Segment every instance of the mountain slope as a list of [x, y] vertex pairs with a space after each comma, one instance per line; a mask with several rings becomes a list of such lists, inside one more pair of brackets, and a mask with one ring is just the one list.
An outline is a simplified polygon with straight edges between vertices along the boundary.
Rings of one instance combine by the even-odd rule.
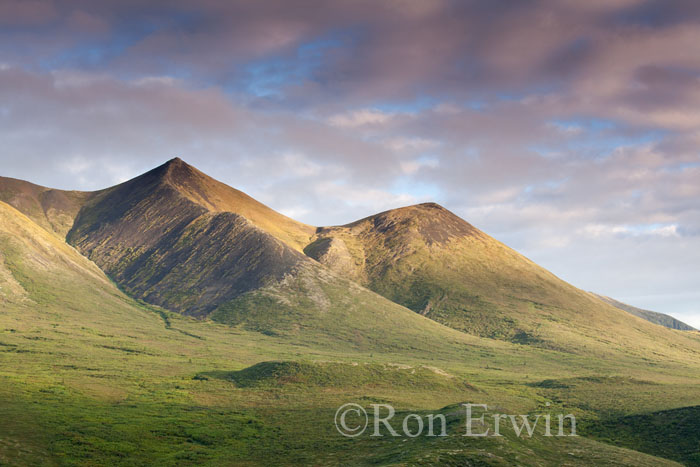
[[696, 329], [666, 314], [637, 308], [618, 301], [609, 297], [596, 294], [592, 294], [598, 298], [607, 303], [620, 309], [653, 323], [672, 329], [684, 331], [695, 331]]
[[158, 170], [164, 171], [169, 184], [177, 190], [181, 195], [210, 212], [215, 213], [224, 212], [235, 213], [245, 218], [254, 225], [268, 233], [294, 249], [301, 251], [315, 232], [315, 227], [298, 222], [273, 210], [240, 191], [218, 181], [187, 164], [178, 157], [168, 162]]
[[65, 297], [80, 295], [86, 291], [98, 301], [102, 300], [108, 302], [116, 297], [120, 302], [125, 298], [113, 285], [100, 269], [63, 241], [40, 226], [11, 206], [0, 201], [0, 303], [15, 304], [26, 306], [43, 306], [61, 301]]
[[0, 176], [0, 200], [12, 206], [27, 216], [39, 225], [49, 231], [58, 234], [63, 239], [72, 226], [75, 217], [85, 201], [89, 198], [90, 193], [75, 191], [66, 191], [47, 188], [24, 181]]
[[[93, 195], [81, 210], [67, 238], [76, 248], [96, 263], [130, 294], [169, 309], [196, 315], [208, 314], [221, 304], [246, 292], [260, 287], [271, 281], [279, 281], [298, 264], [310, 261], [305, 256], [238, 213], [217, 211], [226, 203], [222, 199], [231, 193], [225, 190], [211, 191], [206, 187], [215, 184], [179, 160], [175, 160], [130, 181]], [[258, 203], [251, 203], [241, 208], [242, 212], [265, 212]], [[270, 214], [265, 222], [273, 222], [283, 216]]]
[[662, 329], [637, 319], [568, 284], [523, 256], [475, 228], [449, 211], [433, 202], [384, 212], [344, 226], [319, 228], [313, 242], [305, 249], [306, 253], [331, 269], [353, 278], [363, 285], [395, 302], [453, 328], [482, 336], [504, 339], [519, 343], [571, 349], [592, 348], [591, 342], [619, 345], [624, 338], [644, 346], [654, 346], [656, 340], [680, 340]]

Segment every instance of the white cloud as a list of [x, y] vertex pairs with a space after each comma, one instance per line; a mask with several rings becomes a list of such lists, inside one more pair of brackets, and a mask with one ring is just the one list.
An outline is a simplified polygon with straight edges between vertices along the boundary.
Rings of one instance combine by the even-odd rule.
[[359, 206], [372, 209], [379, 211], [406, 205], [414, 204], [418, 201], [413, 195], [406, 193], [395, 194], [385, 190], [375, 189], [369, 189], [365, 187], [357, 187], [341, 182], [334, 182], [329, 181], [316, 184], [314, 191], [320, 196], [329, 201], [345, 203], [352, 206]]
[[616, 225], [588, 224], [579, 230], [579, 234], [590, 237], [595, 238], [614, 235], [623, 236], [639, 237], [644, 236], [675, 237], [679, 237], [678, 226], [674, 224], [666, 225], [635, 225], [631, 226], [627, 225]]
[[395, 113], [386, 112], [376, 109], [362, 109], [340, 114], [329, 117], [328, 122], [333, 126], [343, 128], [353, 128], [365, 126], [376, 126], [385, 124], [392, 120], [395, 116]]

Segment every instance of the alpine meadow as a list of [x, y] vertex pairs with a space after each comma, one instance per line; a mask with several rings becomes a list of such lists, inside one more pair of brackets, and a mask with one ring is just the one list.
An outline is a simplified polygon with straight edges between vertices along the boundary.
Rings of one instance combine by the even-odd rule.
[[700, 9], [694, 1], [621, 0], [502, 2], [439, 0], [154, 1], [0, 0], [0, 371], [0, 466], [695, 466], [700, 466], [700, 121]]

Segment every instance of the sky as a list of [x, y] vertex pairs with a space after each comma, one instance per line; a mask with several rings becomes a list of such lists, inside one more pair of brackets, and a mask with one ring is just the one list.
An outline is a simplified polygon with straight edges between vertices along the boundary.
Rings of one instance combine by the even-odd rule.
[[176, 156], [293, 218], [315, 225], [343, 224], [386, 209], [434, 200], [574, 285], [648, 309], [667, 313], [700, 328], [700, 3], [695, 0], [419, 0], [268, 0], [264, 1], [0, 0], [0, 174], [62, 189], [95, 190], [127, 180]]

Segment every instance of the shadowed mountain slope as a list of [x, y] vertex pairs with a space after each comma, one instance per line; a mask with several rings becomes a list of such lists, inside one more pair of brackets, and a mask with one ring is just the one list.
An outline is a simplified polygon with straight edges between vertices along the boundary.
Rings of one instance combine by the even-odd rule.
[[620, 309], [653, 323], [672, 329], [684, 331], [696, 331], [696, 329], [666, 314], [637, 308], [618, 301], [609, 297], [596, 294], [592, 294], [598, 298], [607, 303]]
[[[287, 228], [301, 226], [256, 202], [248, 202], [246, 196], [231, 189], [219, 189], [221, 185], [179, 160], [175, 159], [137, 178], [112, 188], [93, 194], [80, 212], [67, 238], [70, 243], [96, 263], [130, 294], [172, 310], [198, 315], [209, 313], [219, 305], [246, 292], [281, 279], [300, 263], [310, 262], [305, 256], [240, 214], [244, 212], [263, 225], [273, 224], [279, 220], [282, 226], [276, 230], [284, 236]], [[239, 212], [222, 212], [226, 204]], [[238, 205], [232, 201], [237, 195], [242, 202]]]

